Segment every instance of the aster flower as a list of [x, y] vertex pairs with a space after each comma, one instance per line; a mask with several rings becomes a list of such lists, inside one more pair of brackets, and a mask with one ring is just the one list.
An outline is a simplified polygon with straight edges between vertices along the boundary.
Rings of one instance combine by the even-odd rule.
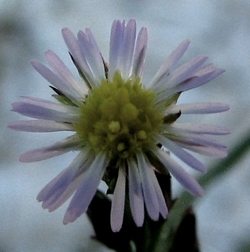
[[135, 19], [127, 22], [114, 21], [111, 31], [109, 61], [106, 63], [90, 30], [80, 31], [76, 38], [69, 29], [63, 28], [62, 34], [73, 62], [81, 77], [81, 81], [77, 80], [56, 54], [48, 50], [45, 55], [50, 68], [35, 60], [31, 62], [32, 66], [50, 83], [54, 93], [55, 102], [26, 96], [13, 104], [13, 111], [35, 119], [11, 123], [9, 127], [16, 130], [32, 132], [44, 132], [69, 131], [73, 134], [65, 139], [50, 146], [29, 151], [21, 155], [20, 160], [24, 162], [33, 162], [48, 159], [72, 151], [79, 152], [71, 164], [47, 185], [42, 189], [37, 198], [42, 204], [43, 208], [53, 211], [62, 205], [68, 198], [72, 197], [63, 220], [64, 224], [72, 222], [85, 212], [94, 196], [101, 180], [105, 181], [113, 195], [111, 213], [111, 227], [113, 231], [120, 231], [123, 221], [126, 191], [128, 193], [131, 212], [134, 221], [137, 226], [142, 226], [144, 221], [145, 209], [152, 220], [158, 220], [160, 216], [166, 218], [168, 210], [164, 197], [156, 177], [156, 173], [170, 174], [178, 180], [191, 194], [199, 196], [203, 194], [203, 190], [196, 181], [171, 155], [175, 156], [192, 168], [200, 172], [205, 172], [207, 168], [188, 151], [195, 152], [210, 156], [223, 157], [227, 154], [226, 147], [208, 135], [221, 135], [229, 133], [226, 129], [209, 125], [178, 122], [179, 117], [185, 114], [197, 114], [216, 113], [228, 110], [228, 105], [217, 103], [176, 104], [181, 93], [207, 83], [225, 71], [218, 69], [211, 64], [205, 64], [207, 57], [201, 56], [195, 58], [182, 65], [176, 66], [189, 46], [190, 41], [184, 41], [172, 53], [150, 82], [143, 81], [142, 77], [148, 37], [146, 28], [142, 28], [137, 35]]

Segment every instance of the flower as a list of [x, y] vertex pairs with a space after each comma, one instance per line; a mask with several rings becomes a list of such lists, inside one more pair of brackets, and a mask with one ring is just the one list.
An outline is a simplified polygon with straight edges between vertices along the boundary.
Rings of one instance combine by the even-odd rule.
[[[147, 42], [147, 29], [143, 28], [136, 34], [136, 20], [131, 20], [126, 23], [116, 20], [113, 24], [111, 31], [109, 59], [108, 65], [104, 60], [95, 40], [90, 30], [79, 31], [76, 38], [69, 29], [63, 28], [62, 34], [73, 62], [80, 74], [81, 81], [77, 80], [56, 54], [51, 51], [45, 53], [50, 68], [35, 60], [31, 62], [32, 66], [51, 84], [54, 91], [55, 102], [31, 97], [21, 97], [21, 100], [13, 104], [13, 111], [35, 119], [11, 123], [9, 127], [15, 130], [35, 132], [71, 131], [73, 134], [67, 138], [48, 147], [32, 150], [21, 155], [20, 161], [27, 162], [33, 162], [50, 158], [72, 151], [79, 151], [73, 162], [46, 186], [42, 189], [37, 198], [42, 204], [43, 208], [53, 211], [59, 207], [69, 198], [73, 195], [64, 217], [64, 224], [74, 221], [87, 210], [101, 180], [105, 180], [109, 188], [113, 193], [111, 213], [111, 227], [114, 232], [122, 228], [126, 191], [128, 191], [130, 208], [136, 226], [142, 226], [144, 221], [144, 205], [150, 218], [157, 221], [161, 215], [165, 219], [169, 211], [155, 173], [172, 174], [191, 194], [199, 196], [203, 194], [202, 188], [192, 176], [188, 174], [178, 162], [172, 158], [172, 154], [197, 171], [206, 172], [203, 164], [190, 154], [189, 150], [209, 156], [223, 157], [227, 155], [226, 146], [207, 136], [228, 134], [228, 130], [222, 127], [193, 123], [179, 123], [178, 118], [185, 114], [201, 114], [222, 112], [228, 110], [228, 106], [221, 103], [176, 104], [181, 93], [207, 83], [225, 71], [218, 69], [211, 64], [204, 64], [208, 57], [199, 56], [178, 67], [177, 64], [191, 43], [187, 40], [182, 42], [161, 67], [154, 77], [151, 82], [146, 83], [142, 79]], [[116, 186], [111, 189], [114, 181]]]

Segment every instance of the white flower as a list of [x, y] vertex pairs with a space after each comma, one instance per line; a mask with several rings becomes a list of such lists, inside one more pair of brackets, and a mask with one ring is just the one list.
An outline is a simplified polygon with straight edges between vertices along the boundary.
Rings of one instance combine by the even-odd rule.
[[136, 20], [130, 20], [127, 24], [123, 21], [114, 21], [111, 31], [109, 63], [105, 63], [95, 40], [90, 30], [80, 31], [76, 38], [67, 27], [61, 31], [67, 45], [72, 59], [82, 78], [81, 83], [76, 79], [56, 54], [51, 51], [45, 53], [50, 69], [37, 61], [32, 61], [32, 66], [52, 85], [57, 101], [53, 102], [41, 99], [29, 97], [22, 97], [20, 101], [13, 104], [13, 111], [35, 119], [33, 120], [15, 122], [9, 125], [11, 129], [34, 132], [72, 131], [71, 136], [48, 147], [33, 150], [21, 155], [20, 160], [24, 162], [33, 162], [57, 156], [73, 150], [79, 152], [73, 162], [46, 186], [39, 194], [37, 200], [43, 202], [42, 206], [50, 211], [54, 211], [73, 195], [64, 218], [64, 224], [72, 222], [85, 212], [95, 194], [100, 181], [104, 179], [111, 189], [111, 180], [116, 182], [113, 195], [111, 214], [111, 227], [113, 231], [119, 231], [123, 222], [125, 199], [125, 188], [128, 187], [130, 207], [133, 218], [137, 226], [142, 226], [144, 221], [144, 205], [152, 220], [158, 220], [159, 216], [166, 218], [168, 211], [166, 203], [156, 177], [155, 173], [171, 173], [192, 195], [203, 195], [203, 190], [193, 177], [188, 174], [177, 161], [172, 158], [169, 153], [173, 154], [192, 168], [201, 172], [207, 171], [203, 164], [190, 154], [189, 150], [210, 156], [223, 157], [227, 154], [226, 147], [208, 136], [228, 134], [224, 128], [200, 124], [188, 124], [178, 123], [178, 118], [183, 114], [196, 114], [215, 113], [228, 110], [228, 106], [220, 103], [200, 103], [175, 105], [181, 93], [204, 84], [221, 74], [225, 70], [217, 69], [211, 64], [205, 64], [207, 57], [203, 56], [197, 57], [178, 67], [178, 62], [186, 51], [190, 42], [186, 41], [180, 44], [158, 71], [151, 82], [144, 84], [142, 78], [147, 42], [147, 29], [143, 28], [136, 34]]

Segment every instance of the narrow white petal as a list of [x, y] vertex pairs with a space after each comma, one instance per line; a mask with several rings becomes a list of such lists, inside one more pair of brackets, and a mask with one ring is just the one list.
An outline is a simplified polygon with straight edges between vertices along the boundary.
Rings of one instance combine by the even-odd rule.
[[168, 149], [175, 155], [184, 162], [194, 169], [203, 173], [207, 171], [206, 167], [198, 160], [196, 158], [173, 142], [167, 139], [166, 137], [162, 136], [158, 136], [157, 142], [158, 141]]
[[62, 28], [62, 34], [65, 42], [77, 66], [83, 74], [86, 79], [85, 80], [88, 87], [90, 87], [96, 83], [96, 80], [86, 60], [82, 54], [80, 47], [77, 40], [73, 34], [68, 28], [64, 28], [63, 30]]
[[129, 197], [131, 212], [134, 220], [137, 226], [140, 227], [143, 225], [144, 219], [144, 204], [142, 192], [141, 182], [141, 178], [139, 174], [138, 167], [134, 161], [132, 160], [128, 160], [128, 164], [129, 188]]
[[34, 118], [39, 119], [49, 120], [61, 122], [71, 122], [75, 121], [78, 115], [78, 109], [74, 107], [41, 99], [37, 98], [29, 97], [21, 97], [21, 101], [12, 104], [13, 111], [17, 112], [23, 115]]
[[164, 90], [165, 89], [173, 88], [174, 87], [186, 80], [191, 78], [194, 73], [196, 72], [199, 67], [203, 65], [203, 64], [207, 59], [208, 58], [204, 56], [200, 56], [191, 60], [174, 70], [168, 75], [162, 78], [162, 80], [157, 83], [157, 92], [160, 92]]
[[80, 98], [84, 98], [88, 91], [87, 88], [84, 84], [80, 85], [66, 66], [56, 54], [51, 51], [47, 51], [45, 54], [47, 60], [49, 64], [53, 70], [66, 84], [68, 88], [71, 92], [73, 97]]
[[187, 41], [183, 41], [171, 54], [166, 61], [160, 68], [159, 70], [154, 77], [150, 85], [150, 87], [156, 88], [154, 86], [161, 81], [162, 78], [169, 75], [170, 72], [180, 59], [186, 51], [190, 43], [190, 41], [186, 40]]
[[[84, 88], [78, 93], [71, 89], [69, 84], [65, 82], [66, 81], [62, 79], [51, 70], [38, 61], [34, 60], [30, 62], [32, 63], [31, 64], [38, 73], [40, 74], [49, 82], [55, 87], [59, 90], [70, 99], [74, 102], [76, 102], [78, 103], [80, 99], [83, 99]], [[79, 96], [79, 94], [81, 94], [83, 95], [81, 96]]]
[[71, 181], [71, 183], [64, 188], [64, 187], [60, 190], [55, 191], [50, 197], [42, 202], [42, 207], [50, 212], [52, 212], [54, 211], [64, 204], [73, 194], [76, 191], [80, 184], [85, 174], [84, 172], [78, 175], [75, 179]]
[[210, 81], [215, 78], [219, 75], [223, 73], [225, 71], [222, 69], [218, 69], [209, 67], [207, 68], [205, 67], [200, 70], [199, 70], [191, 76], [182, 82], [180, 83], [176, 83], [177, 85], [170, 88], [163, 89], [162, 86], [163, 88], [162, 84], [160, 87], [158, 86], [153, 89], [158, 93], [156, 103], [160, 103], [163, 102], [174, 94], [186, 91], [195, 88], [204, 84]]
[[149, 169], [149, 171], [151, 174], [152, 181], [154, 185], [157, 197], [159, 204], [159, 211], [163, 218], [166, 218], [168, 213], [168, 209], [166, 203], [166, 202], [161, 189], [158, 181], [155, 174], [153, 169]]
[[117, 232], [121, 229], [123, 221], [124, 214], [125, 200], [125, 186], [126, 182], [125, 171], [125, 166], [124, 164], [119, 167], [118, 178], [116, 184], [112, 202], [111, 213], [111, 228], [113, 232]]
[[19, 160], [22, 162], [34, 162], [51, 158], [65, 153], [73, 150], [77, 150], [79, 145], [79, 139], [74, 136], [71, 136], [62, 141], [56, 143], [50, 146], [42, 148], [36, 149], [26, 152], [21, 155]]
[[124, 27], [124, 22], [122, 23], [121, 21], [117, 20], [116, 19], [113, 23], [111, 31], [110, 42], [109, 61], [109, 79], [112, 80], [113, 78], [113, 76], [116, 70], [118, 70], [119, 58], [121, 45], [122, 43]]
[[177, 143], [181, 146], [186, 149], [202, 154], [208, 156], [220, 158], [226, 157], [228, 153], [227, 150], [228, 149], [224, 146], [218, 147], [210, 146], [196, 145], [192, 145], [189, 143]]
[[59, 195], [63, 193], [70, 183], [75, 180], [76, 176], [77, 177], [86, 170], [87, 159], [91, 159], [90, 158], [86, 152], [80, 152], [69, 166], [66, 168], [51, 181], [41, 190], [37, 197], [38, 202], [42, 201], [46, 202], [47, 201], [54, 195], [59, 191]]
[[202, 114], [213, 113], [217, 113], [221, 112], [226, 111], [230, 108], [229, 107], [227, 104], [219, 103], [195, 103], [191, 104], [182, 104], [176, 105], [171, 108], [166, 112], [169, 113], [176, 113], [180, 112], [183, 114]]
[[101, 153], [102, 154], [97, 155], [94, 161], [85, 174], [76, 192], [73, 197], [65, 214], [63, 222], [65, 224], [67, 224], [74, 221], [81, 215], [86, 211], [90, 203], [94, 196], [98, 186], [103, 176], [109, 160], [107, 159], [105, 154]]
[[60, 174], [45, 187], [39, 194], [37, 198], [39, 201], [43, 201], [42, 207], [47, 208], [50, 212], [55, 210], [65, 203], [71, 196], [79, 186], [87, 170], [91, 165], [94, 159], [93, 156], [89, 156], [89, 153], [80, 152], [74, 162], [64, 171]]
[[143, 72], [143, 68], [145, 60], [146, 51], [148, 39], [147, 29], [146, 28], [142, 28], [139, 33], [137, 37], [135, 50], [134, 55], [133, 63], [133, 67], [132, 71], [135, 76], [137, 76], [141, 77]]
[[221, 135], [225, 135], [230, 133], [229, 129], [223, 127], [211, 125], [203, 124], [185, 123], [176, 123], [176, 121], [173, 125], [169, 126], [167, 126], [168, 130], [170, 129], [170, 131], [177, 129], [179, 131], [192, 133], [197, 134], [202, 134]]
[[[104, 68], [103, 62], [100, 51], [96, 42], [93, 35], [89, 29], [86, 29], [85, 33], [81, 31], [78, 34], [78, 40], [80, 48], [82, 54], [85, 58], [96, 80], [102, 80], [105, 77]], [[96, 86], [99, 82], [97, 81]], [[91, 84], [95, 85], [94, 83]]]
[[191, 145], [206, 146], [210, 146], [218, 148], [224, 147], [223, 148], [227, 147], [223, 144], [222, 144], [215, 139], [212, 138], [204, 135], [199, 134], [201, 135], [196, 134], [180, 132], [176, 131], [174, 131], [173, 134], [166, 135], [169, 139], [179, 143], [186, 143]]
[[197, 87], [203, 85], [208, 82], [215, 78], [224, 72], [226, 71], [222, 69], [218, 69], [214, 68], [205, 73], [201, 75], [200, 74], [202, 73], [198, 73], [196, 77], [196, 75], [191, 77], [191, 78], [184, 81], [175, 87], [173, 88], [173, 92], [183, 92]]
[[119, 59], [119, 68], [121, 72], [124, 79], [130, 78], [132, 65], [132, 60], [134, 52], [135, 41], [136, 35], [136, 24], [135, 20], [131, 19], [132, 20], [129, 20], [124, 30], [122, 42], [120, 52]]
[[141, 177], [144, 200], [148, 214], [153, 220], [158, 220], [159, 216], [159, 204], [158, 200], [152, 180], [151, 174], [148, 170], [153, 168], [146, 162], [146, 161], [143, 155], [141, 154], [137, 154], [138, 165], [139, 171]]
[[13, 122], [8, 125], [8, 127], [14, 130], [30, 132], [47, 132], [66, 131], [72, 131], [73, 129], [72, 124], [67, 123], [63, 123], [46, 120], [29, 120], [27, 121], [21, 121]]
[[203, 190], [196, 180], [191, 176], [177, 163], [166, 153], [160, 150], [156, 150], [155, 153], [155, 154], [166, 168], [178, 181], [181, 184], [192, 194], [195, 196], [202, 196], [204, 192], [203, 191]]

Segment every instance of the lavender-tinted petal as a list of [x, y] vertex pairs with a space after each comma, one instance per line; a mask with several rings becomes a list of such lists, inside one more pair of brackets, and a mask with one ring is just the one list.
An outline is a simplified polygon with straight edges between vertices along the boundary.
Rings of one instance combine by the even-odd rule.
[[80, 47], [77, 40], [73, 34], [68, 28], [64, 28], [63, 30], [62, 28], [62, 34], [65, 42], [73, 58], [80, 70], [83, 74], [86, 79], [87, 83], [86, 83], [90, 88], [94, 83], [95, 85], [96, 80], [86, 60], [82, 54]]
[[187, 191], [189, 191], [192, 195], [197, 196], [202, 196], [204, 192], [203, 191], [203, 190], [196, 180], [191, 176], [177, 163], [166, 153], [161, 150], [157, 150], [156, 149], [155, 154], [159, 159], [160, 161], [166, 168], [177, 180], [177, 181], [185, 187]]
[[55, 87], [59, 90], [70, 99], [72, 99], [74, 102], [78, 96], [75, 97], [71, 90], [69, 88], [68, 84], [48, 68], [38, 61], [37, 60], [33, 60], [32, 62], [31, 60], [31, 64], [38, 73], [39, 73], [49, 82]]
[[220, 158], [226, 157], [228, 153], [227, 150], [227, 148], [223, 146], [221, 147], [208, 146], [198, 145], [193, 145], [187, 142], [188, 143], [181, 142], [183, 143], [177, 143], [181, 146], [186, 149], [193, 151], [197, 153], [199, 153], [203, 155]]
[[65, 188], [74, 180], [75, 176], [79, 170], [79, 169], [85, 162], [86, 156], [87, 158], [87, 153], [85, 152], [80, 152], [69, 166], [62, 171], [52, 180], [41, 190], [37, 197], [38, 202], [48, 200], [51, 196], [53, 194], [57, 191], [60, 190], [64, 191], [64, 187]]
[[124, 30], [122, 42], [120, 52], [119, 59], [119, 69], [121, 72], [124, 79], [126, 79], [130, 77], [131, 73], [132, 61], [134, 52], [134, 48], [136, 35], [136, 24], [135, 20], [131, 19], [132, 20], [129, 20]]
[[116, 183], [115, 190], [113, 196], [111, 211], [111, 228], [113, 232], [117, 232], [121, 229], [123, 221], [124, 212], [125, 200], [125, 186], [126, 182], [125, 171], [125, 167], [126, 166], [122, 165], [119, 167], [118, 178]]
[[230, 133], [229, 129], [228, 129], [224, 127], [217, 126], [204, 124], [185, 123], [176, 123], [176, 121], [173, 125], [169, 126], [167, 126], [167, 128], [174, 131], [176, 129], [180, 132], [186, 132], [196, 134], [203, 134], [220, 135], [225, 135]]
[[30, 132], [46, 132], [65, 131], [72, 131], [73, 129], [72, 124], [67, 123], [63, 123], [46, 120], [30, 120], [28, 121], [21, 121], [13, 122], [8, 125], [8, 127], [14, 130]]
[[64, 191], [59, 191], [61, 190], [56, 191], [52, 196], [42, 203], [42, 207], [50, 212], [52, 212], [59, 208], [62, 205], [72, 196], [79, 186], [85, 174], [84, 172], [77, 177], [66, 187]]
[[150, 85], [150, 87], [156, 88], [153, 86], [158, 84], [156, 83], [159, 83], [163, 77], [168, 76], [170, 72], [183, 55], [186, 51], [190, 43], [190, 41], [186, 40], [187, 41], [183, 41], [171, 54], [166, 61], [160, 68], [154, 77]]
[[175, 91], [175, 87], [186, 80], [189, 80], [192, 76], [197, 70], [207, 59], [208, 58], [204, 56], [200, 56], [191, 60], [174, 70], [168, 75], [164, 76], [157, 84], [155, 88], [157, 93], [159, 93], [163, 91], [164, 90], [168, 90], [164, 92], [169, 92], [169, 89], [173, 88]]
[[[162, 82], [162, 85], [166, 87], [163, 88], [171, 88], [181, 83], [185, 80], [190, 78], [195, 71], [206, 61], [208, 57], [204, 56], [199, 56], [195, 58], [182, 65], [173, 71], [169, 76], [169, 78], [163, 78], [161, 82]], [[165, 82], [165, 86], [164, 84]]]
[[197, 87], [203, 85], [208, 82], [217, 77], [224, 72], [226, 71], [222, 69], [216, 69], [214, 68], [208, 72], [201, 75], [194, 76], [191, 78], [181, 83], [174, 88], [174, 92], [183, 92]]
[[146, 28], [142, 28], [139, 33], [137, 37], [135, 49], [133, 61], [133, 66], [132, 73], [136, 76], [137, 76], [141, 77], [143, 72], [143, 68], [145, 60], [146, 51], [148, 39], [147, 29]]
[[70, 106], [64, 105], [59, 103], [55, 103], [50, 101], [36, 98], [28, 97], [21, 97], [21, 101], [12, 104], [13, 111], [14, 111], [26, 116], [38, 119], [51, 120], [61, 122], [74, 122], [78, 115], [78, 111], [77, 108]]
[[72, 136], [65, 139], [50, 146], [42, 148], [35, 149], [24, 153], [21, 155], [19, 160], [22, 162], [34, 162], [51, 158], [56, 156], [61, 155], [67, 152], [78, 149], [79, 144], [79, 140], [74, 136]]
[[211, 102], [212, 103], [200, 103], [186, 104], [182, 104], [176, 105], [172, 107], [167, 110], [167, 113], [171, 114], [172, 112], [173, 114], [176, 113], [180, 112], [183, 114], [199, 114], [218, 113], [223, 112], [228, 110], [229, 108], [229, 106], [227, 104]]
[[86, 153], [82, 152], [78, 154], [78, 155], [70, 166], [63, 171], [54, 179], [41, 191], [37, 197], [37, 201], [43, 201], [42, 206], [50, 211], [54, 211], [59, 207], [72, 195], [79, 185], [86, 171], [93, 161], [93, 157]]
[[73, 197], [65, 214], [63, 222], [65, 224], [75, 221], [78, 217], [84, 213], [88, 207], [91, 201], [94, 196], [98, 186], [104, 174], [106, 168], [108, 164], [108, 161], [106, 157], [107, 156], [102, 153], [98, 155], [97, 155], [94, 161], [87, 171], [86, 172], [74, 196]]
[[146, 161], [143, 155], [139, 153], [138, 152], [137, 157], [139, 172], [141, 177], [142, 185], [144, 200], [148, 214], [153, 220], [158, 220], [159, 216], [159, 204], [158, 200], [153, 183], [152, 182], [151, 174], [148, 170], [153, 168], [146, 162]]
[[68, 92], [71, 92], [72, 96], [81, 99], [87, 94], [87, 88], [84, 84], [80, 85], [78, 81], [77, 81], [69, 70], [66, 66], [56, 54], [51, 51], [47, 51], [45, 54], [47, 60], [50, 66], [57, 75], [66, 83], [66, 87], [68, 88]]
[[219, 75], [223, 73], [225, 71], [222, 69], [217, 69], [213, 67], [207, 67], [209, 68], [205, 68], [198, 71], [191, 76], [185, 79], [184, 81], [180, 83], [176, 83], [176, 84], [177, 85], [170, 88], [166, 88], [164, 91], [161, 87], [156, 90], [157, 89], [155, 89], [158, 94], [157, 98], [156, 103], [164, 102], [166, 100], [170, 97], [177, 93], [183, 92], [197, 87], [202, 85], [210, 81], [215, 78]]
[[[96, 80], [102, 80], [105, 76], [103, 62], [100, 51], [94, 38], [90, 30], [86, 29], [85, 33], [81, 31], [78, 34], [78, 40], [80, 48], [82, 54], [86, 60]], [[95, 85], [95, 83], [91, 84]]]
[[204, 173], [207, 170], [205, 166], [198, 160], [196, 158], [173, 142], [162, 136], [158, 136], [157, 142], [158, 140], [162, 145], [168, 149], [175, 155], [180, 159], [191, 167], [196, 170]]
[[134, 161], [132, 160], [128, 160], [128, 170], [129, 190], [129, 197], [131, 212], [134, 220], [137, 226], [140, 227], [143, 225], [144, 217], [144, 203], [143, 199], [141, 183], [141, 179], [139, 174], [138, 167]]
[[111, 31], [110, 42], [109, 62], [109, 79], [112, 80], [113, 78], [113, 76], [116, 70], [118, 70], [119, 59], [122, 41], [123, 39], [124, 26], [124, 22], [122, 23], [121, 21], [117, 20], [116, 19], [113, 23]]
[[157, 179], [155, 175], [155, 173], [153, 169], [149, 169], [149, 173], [151, 173], [151, 176], [152, 180], [155, 190], [159, 204], [159, 211], [163, 218], [167, 218], [166, 217], [168, 213], [168, 210], [165, 199], [164, 197], [161, 189]]
[[[221, 147], [225, 148], [226, 146], [218, 142], [217, 140], [210, 137], [208, 137], [204, 135], [200, 135], [188, 133], [182, 133], [177, 134], [172, 134], [166, 135], [168, 138], [174, 141], [182, 143], [187, 143], [191, 145], [208, 146], [216, 147], [217, 148], [221, 148]], [[174, 131], [173, 133], [175, 133]]]

